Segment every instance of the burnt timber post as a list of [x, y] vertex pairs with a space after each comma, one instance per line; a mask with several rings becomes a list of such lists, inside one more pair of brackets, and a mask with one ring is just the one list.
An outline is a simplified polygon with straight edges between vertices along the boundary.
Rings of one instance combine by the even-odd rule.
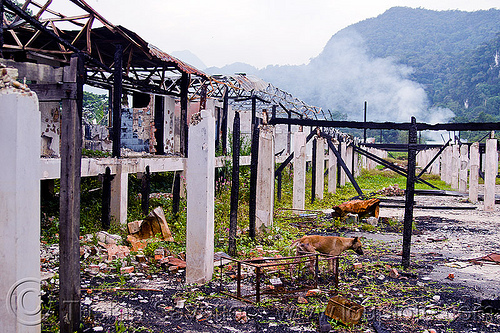
[[113, 119], [112, 142], [113, 140], [112, 149], [112, 156], [118, 158], [120, 157], [121, 139], [121, 114], [122, 92], [122, 70], [123, 50], [123, 46], [120, 44], [115, 45], [114, 64], [113, 87]]
[[77, 93], [75, 98], [66, 98], [62, 100], [61, 137], [60, 220], [59, 230], [60, 238], [60, 283], [59, 310], [60, 332], [65, 333], [71, 333], [79, 330], [80, 320], [80, 246], [79, 242], [80, 226], [80, 191], [81, 169], [82, 135], [82, 106], [84, 77], [85, 71], [83, 53], [72, 55], [70, 65], [64, 69], [64, 82], [73, 83]]
[[223, 101], [222, 118], [221, 125], [222, 129], [222, 152], [224, 156], [227, 155], [227, 146], [228, 114], [228, 105], [229, 93], [229, 89], [227, 86], [225, 92]]
[[252, 141], [251, 146], [251, 154], [250, 177], [250, 184], [249, 189], [250, 193], [249, 204], [249, 236], [253, 239], [255, 239], [256, 231], [256, 205], [257, 183], [258, 156], [259, 146], [259, 128], [257, 122], [253, 127]]
[[237, 216], [239, 193], [239, 166], [240, 144], [240, 119], [239, 112], [236, 112], [234, 117], [233, 128], [232, 159], [232, 174], [230, 208], [229, 242], [228, 253], [231, 257], [236, 255], [236, 244], [237, 222]]
[[146, 216], [149, 214], [149, 205], [150, 185], [150, 181], [151, 177], [150, 172], [150, 167], [146, 165], [146, 171], [143, 175], [142, 173], [141, 186], [141, 207], [143, 215]]
[[177, 218], [177, 214], [179, 213], [180, 199], [180, 173], [179, 171], [175, 172], [175, 173], [172, 190], [172, 211], [175, 217]]
[[156, 130], [154, 135], [156, 140], [155, 151], [156, 149], [155, 155], [165, 155], [165, 110], [164, 112], [165, 106], [165, 101], [163, 96], [154, 96], [154, 126]]
[[4, 33], [3, 26], [4, 8], [3, 0], [0, 0], [0, 58], [3, 58], [3, 50], [2, 52], [4, 42], [3, 31]]
[[311, 165], [312, 169], [311, 171], [312, 175], [311, 180], [311, 204], [314, 203], [316, 195], [316, 184], [317, 160], [317, 139], [316, 137], [313, 141], [312, 150], [312, 160]]
[[101, 222], [103, 230], [108, 230], [110, 227], [110, 215], [111, 193], [111, 181], [113, 178], [109, 167], [107, 167], [102, 179], [103, 184], [102, 191], [102, 199], [101, 218]]
[[188, 107], [188, 92], [190, 80], [189, 74], [185, 73], [182, 73], [181, 80], [180, 105], [181, 109], [180, 114], [180, 152], [182, 157], [188, 157], [188, 125], [187, 121]]
[[412, 231], [414, 199], [415, 179], [416, 155], [417, 151], [416, 147], [417, 141], [417, 131], [416, 118], [412, 116], [409, 131], [408, 160], [407, 183], [406, 188], [404, 224], [403, 237], [402, 266], [407, 269], [410, 265], [410, 252]]

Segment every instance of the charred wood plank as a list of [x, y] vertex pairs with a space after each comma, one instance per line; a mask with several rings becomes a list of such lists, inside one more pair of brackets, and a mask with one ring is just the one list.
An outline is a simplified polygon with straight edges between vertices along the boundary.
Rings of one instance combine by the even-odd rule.
[[402, 261], [402, 266], [407, 269], [410, 265], [411, 243], [413, 217], [415, 181], [416, 159], [416, 153], [417, 135], [418, 135], [416, 122], [416, 118], [412, 116], [411, 121], [412, 126], [410, 127], [409, 134], [408, 157], [408, 171], [405, 198], [405, 210], [404, 221], [403, 238]]
[[76, 83], [62, 82], [61, 83], [51, 84], [29, 84], [29, 88], [37, 93], [38, 98], [40, 102], [59, 101], [63, 99], [76, 99], [76, 93], [77, 89]]
[[236, 255], [236, 245], [237, 223], [237, 216], [239, 196], [239, 167], [240, 145], [240, 119], [239, 112], [236, 112], [234, 118], [233, 125], [232, 164], [233, 164], [232, 169], [231, 195], [230, 204], [230, 215], [229, 236], [229, 240], [228, 253], [231, 257]]

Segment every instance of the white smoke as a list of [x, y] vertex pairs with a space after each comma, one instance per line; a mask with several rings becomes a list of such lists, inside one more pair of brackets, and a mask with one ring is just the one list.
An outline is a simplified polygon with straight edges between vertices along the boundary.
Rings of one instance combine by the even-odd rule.
[[307, 68], [313, 74], [308, 77], [313, 80], [305, 83], [310, 85], [314, 91], [309, 94], [318, 100], [308, 102], [314, 105], [319, 105], [326, 109], [340, 111], [347, 114], [350, 120], [363, 121], [363, 102], [368, 101], [367, 121], [382, 121], [409, 122], [411, 116], [415, 116], [418, 122], [440, 122], [453, 116], [451, 110], [439, 108], [430, 111], [428, 98], [422, 86], [418, 83], [409, 79], [413, 69], [409, 67], [398, 63], [393, 58], [377, 58], [368, 54], [365, 44], [361, 36], [351, 30], [345, 30], [333, 37], [319, 56], [311, 61]]

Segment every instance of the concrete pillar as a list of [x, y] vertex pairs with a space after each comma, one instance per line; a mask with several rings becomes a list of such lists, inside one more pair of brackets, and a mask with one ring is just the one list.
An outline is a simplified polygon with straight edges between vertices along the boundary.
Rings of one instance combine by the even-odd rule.
[[0, 154], [5, 162], [0, 164], [0, 318], [1, 332], [41, 332], [40, 299], [40, 187], [40, 134], [41, 122], [37, 96], [30, 92], [23, 92], [10, 88], [1, 88], [0, 93]]
[[[348, 167], [349, 165], [349, 164], [347, 160], [347, 146], [345, 140], [343, 143], [342, 141], [340, 145], [341, 149], [341, 157], [344, 162]], [[340, 187], [341, 187], [345, 186], [346, 182], [347, 175], [345, 173], [343, 169], [341, 169], [340, 174], [340, 178], [339, 183]]]
[[294, 153], [293, 166], [293, 208], [298, 209], [304, 209], [305, 205], [305, 194], [306, 172], [306, 133], [302, 132], [296, 132], [293, 136]]
[[213, 269], [214, 241], [214, 191], [215, 169], [215, 119], [207, 110], [203, 110], [198, 114], [193, 115], [189, 128], [188, 154], [186, 175], [187, 187], [187, 221], [186, 244], [186, 283], [204, 283], [212, 279]]
[[451, 187], [454, 189], [458, 190], [459, 186], [459, 178], [460, 164], [460, 160], [459, 145], [457, 144], [453, 144], [452, 147], [452, 164], [451, 171], [452, 169], [451, 178]]
[[257, 176], [257, 183], [256, 190], [257, 194], [256, 207], [256, 228], [257, 232], [261, 231], [262, 226], [271, 227], [273, 223], [274, 193], [274, 171], [275, 167], [274, 148], [274, 126], [262, 125], [260, 129]]
[[316, 150], [317, 154], [316, 163], [316, 178], [315, 182], [316, 186], [315, 194], [317, 199], [323, 199], [324, 185], [324, 162], [325, 158], [324, 151], [324, 138], [317, 138], [316, 143]]
[[447, 148], [445, 148], [441, 154], [440, 159], [440, 176], [442, 181], [447, 182]]
[[486, 157], [484, 162], [485, 166], [485, 176], [484, 185], [485, 189], [484, 200], [484, 211], [495, 211], [495, 186], [496, 178], [498, 171], [498, 160], [497, 145], [497, 141], [494, 137], [494, 133], [493, 131], [489, 139], [486, 140]]
[[479, 142], [475, 142], [471, 145], [470, 152], [470, 164], [469, 187], [469, 200], [473, 203], [478, 203], [478, 192], [479, 170]]
[[446, 183], [451, 186], [452, 182], [453, 164], [453, 148], [451, 144], [447, 149], [446, 152], [446, 157], [447, 161], [446, 168], [447, 166], [446, 175], [447, 179]]
[[460, 158], [459, 185], [459, 192], [465, 192], [467, 191], [468, 169], [469, 156], [468, 145], [463, 144], [460, 148]]
[[333, 152], [329, 148], [328, 151], [328, 192], [333, 193], [337, 192], [337, 158]]
[[111, 195], [110, 210], [110, 214], [115, 220], [121, 224], [127, 224], [128, 194], [128, 173], [123, 170], [124, 169], [122, 164], [118, 164], [116, 170], [116, 174], [111, 183]]

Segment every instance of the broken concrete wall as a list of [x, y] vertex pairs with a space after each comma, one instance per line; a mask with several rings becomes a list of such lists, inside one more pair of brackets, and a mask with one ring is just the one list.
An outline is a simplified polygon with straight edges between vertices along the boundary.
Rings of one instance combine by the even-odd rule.
[[[46, 157], [58, 157], [60, 150], [60, 106], [59, 101], [39, 101], [39, 106], [41, 122], [41, 135], [40, 155]], [[16, 62], [12, 60], [0, 59], [0, 63], [18, 69], [18, 78], [20, 82], [25, 82], [29, 85], [34, 84], [46, 84], [62, 82], [62, 68], [57, 68], [48, 65], [24, 62]]]

